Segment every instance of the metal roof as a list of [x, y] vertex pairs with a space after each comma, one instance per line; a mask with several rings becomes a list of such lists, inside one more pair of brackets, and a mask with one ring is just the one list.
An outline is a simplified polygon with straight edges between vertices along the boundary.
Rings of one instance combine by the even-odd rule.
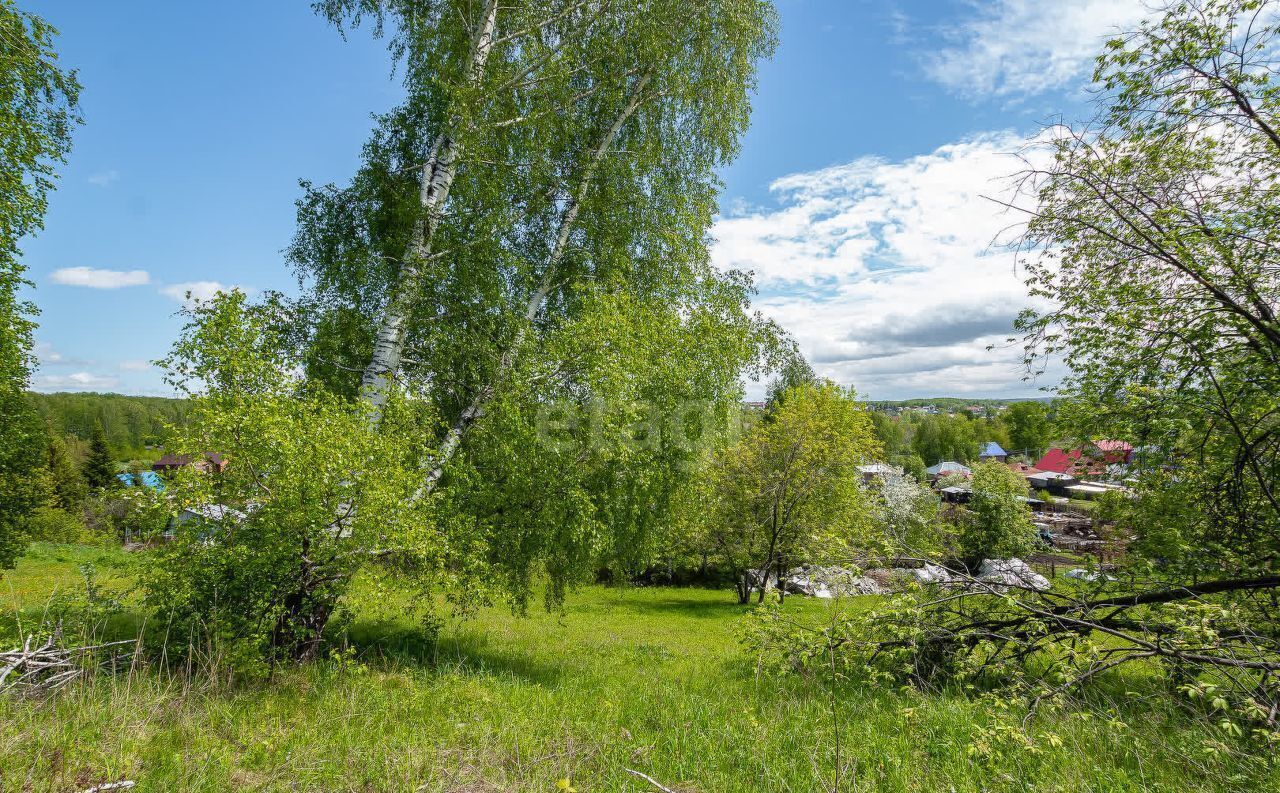
[[[165, 489], [164, 482], [156, 472], [151, 470], [140, 471], [141, 484], [153, 490], [162, 491]], [[133, 473], [121, 473], [116, 475], [117, 479], [127, 486], [134, 486], [135, 484]]]
[[983, 448], [980, 452], [980, 457], [1006, 457], [1008, 454], [997, 442], [991, 441], [983, 444]]
[[943, 461], [926, 469], [926, 472], [931, 475], [946, 475], [954, 473], [959, 474], [973, 474], [971, 469], [955, 461]]

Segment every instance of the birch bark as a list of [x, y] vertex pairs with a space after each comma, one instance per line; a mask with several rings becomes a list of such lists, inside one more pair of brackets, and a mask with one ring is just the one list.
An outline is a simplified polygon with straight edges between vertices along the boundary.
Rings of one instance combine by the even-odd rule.
[[422, 489], [424, 495], [434, 491], [446, 467], [457, 451], [468, 430], [483, 413], [484, 409], [511, 370], [534, 322], [555, 287], [573, 228], [580, 213], [582, 203], [600, 164], [608, 154], [623, 126], [646, 99], [645, 91], [650, 77], [646, 74], [637, 79], [627, 103], [598, 142], [560, 219], [555, 241], [538, 288], [528, 300], [523, 322], [512, 342], [503, 352], [494, 376], [478, 390], [467, 406], [452, 423], [433, 460]]
[[[372, 406], [371, 422], [376, 425], [380, 420], [392, 382], [400, 365], [404, 347], [406, 323], [421, 293], [422, 266], [430, 257], [432, 240], [455, 177], [459, 150], [451, 129], [459, 120], [454, 118], [434, 141], [422, 174], [420, 196], [422, 213], [420, 222], [416, 224], [400, 270], [398, 282], [379, 324], [370, 361], [362, 374], [361, 391], [363, 399]], [[472, 42], [467, 80], [473, 86], [482, 79], [493, 44], [499, 0], [487, 0], [481, 23]]]

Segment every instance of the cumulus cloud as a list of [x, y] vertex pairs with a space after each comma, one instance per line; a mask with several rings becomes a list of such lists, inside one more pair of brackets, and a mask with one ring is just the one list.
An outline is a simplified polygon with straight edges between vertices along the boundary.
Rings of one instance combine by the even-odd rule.
[[1142, 0], [1000, 0], [989, 5], [972, 5], [973, 16], [946, 36], [951, 42], [924, 61], [926, 75], [959, 94], [970, 97], [991, 96], [1009, 97], [1030, 95], [1078, 84], [1087, 76], [1105, 40], [1120, 30], [1129, 30], [1151, 12]]
[[891, 398], [953, 394], [1031, 395], [1040, 384], [1023, 384], [1020, 351], [1008, 343], [1017, 313], [1031, 305], [1011, 252], [1001, 243], [1010, 240], [1018, 217], [985, 196], [1009, 198], [1008, 177], [1026, 166], [1023, 157], [1041, 157], [1024, 136], [1006, 132], [987, 134], [902, 161], [866, 159], [813, 172], [790, 175], [773, 182], [774, 206], [739, 212], [716, 222], [713, 258], [719, 267], [752, 270], [762, 291], [755, 305], [793, 333], [818, 372], [874, 397]]
[[114, 388], [118, 382], [118, 378], [112, 376], [95, 374], [83, 371], [64, 375], [40, 375], [34, 378], [33, 385], [36, 391], [102, 391]]
[[195, 302], [201, 302], [210, 300], [220, 292], [229, 292], [236, 290], [251, 292], [246, 287], [235, 285], [227, 285], [213, 280], [202, 280], [166, 285], [159, 289], [162, 294], [186, 305], [190, 305]]
[[148, 284], [150, 280], [149, 272], [142, 270], [122, 271], [85, 267], [58, 268], [49, 276], [52, 281], [59, 284], [99, 289], [114, 289]]

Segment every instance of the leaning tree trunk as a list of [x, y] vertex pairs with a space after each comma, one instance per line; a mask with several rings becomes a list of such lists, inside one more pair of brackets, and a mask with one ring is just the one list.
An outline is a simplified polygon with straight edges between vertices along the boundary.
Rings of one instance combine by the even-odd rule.
[[[430, 257], [432, 240], [455, 177], [459, 152], [451, 128], [446, 127], [435, 139], [423, 170], [420, 194], [421, 220], [415, 225], [396, 284], [378, 328], [370, 361], [362, 374], [361, 389], [363, 397], [373, 408], [371, 419], [375, 424], [380, 420], [392, 382], [400, 366], [404, 346], [406, 325], [421, 293], [422, 268]], [[487, 0], [483, 21], [472, 42], [468, 80], [473, 85], [481, 80], [493, 45], [499, 0]]]
[[590, 186], [596, 170], [611, 149], [622, 127], [646, 99], [644, 90], [648, 82], [648, 74], [637, 79], [628, 102], [605, 132], [591, 156], [560, 220], [555, 241], [539, 286], [527, 302], [522, 324], [510, 345], [503, 351], [493, 377], [478, 389], [472, 399], [451, 425], [437, 452], [427, 475], [421, 493], [431, 494], [469, 429], [480, 416], [510, 372], [534, 322], [556, 286], [560, 267], [568, 249], [570, 236], [581, 210], [581, 205]]

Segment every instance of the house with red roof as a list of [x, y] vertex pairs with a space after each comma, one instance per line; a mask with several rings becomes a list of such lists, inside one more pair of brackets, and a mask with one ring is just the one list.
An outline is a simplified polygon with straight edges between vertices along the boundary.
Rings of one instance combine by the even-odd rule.
[[1104, 474], [1109, 465], [1129, 464], [1133, 458], [1133, 448], [1128, 442], [1111, 440], [1099, 440], [1074, 449], [1052, 448], [1034, 464], [1037, 469], [1076, 476], [1095, 476]]

